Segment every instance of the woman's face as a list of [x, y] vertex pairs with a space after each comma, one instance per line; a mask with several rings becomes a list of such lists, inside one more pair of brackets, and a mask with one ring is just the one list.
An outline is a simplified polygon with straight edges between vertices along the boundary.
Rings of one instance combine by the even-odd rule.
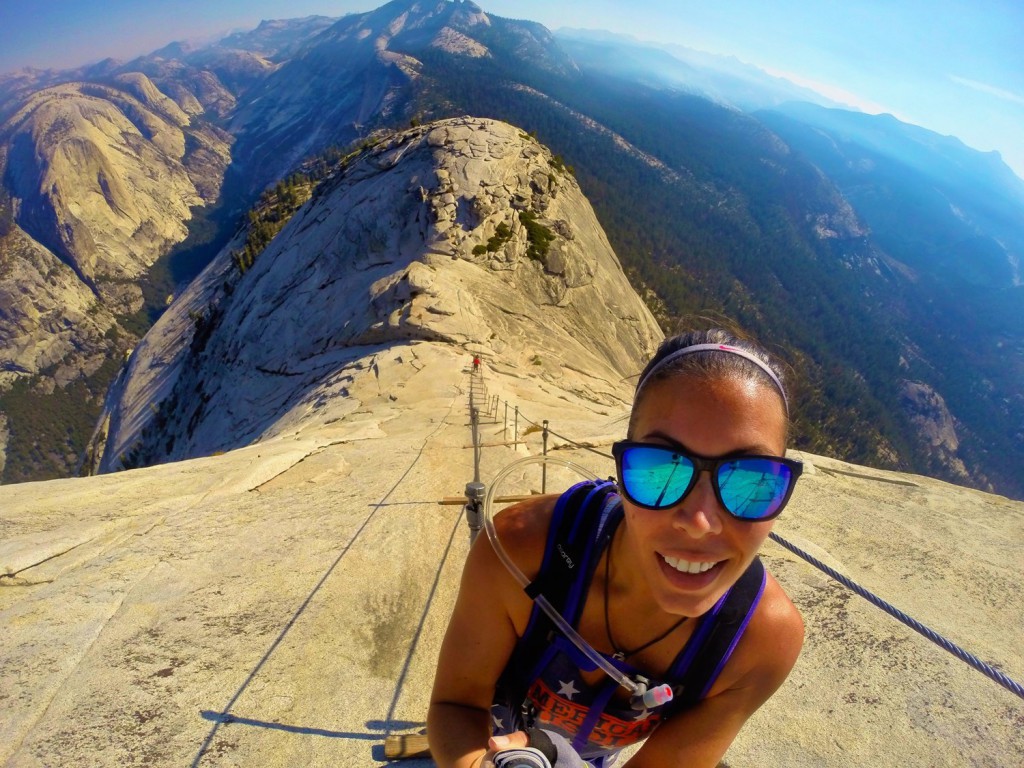
[[[773, 521], [754, 523], [735, 520], [721, 506], [714, 492], [709, 473], [703, 471], [691, 492], [674, 507], [660, 510], [642, 509], [623, 499], [626, 523], [624, 541], [629, 561], [645, 579], [659, 608], [677, 615], [699, 616], [709, 610], [748, 567], [773, 525]], [[648, 384], [634, 415], [631, 440], [675, 447], [709, 458], [750, 454], [784, 455], [786, 418], [780, 396], [768, 385], [740, 378], [712, 378], [676, 377]]]

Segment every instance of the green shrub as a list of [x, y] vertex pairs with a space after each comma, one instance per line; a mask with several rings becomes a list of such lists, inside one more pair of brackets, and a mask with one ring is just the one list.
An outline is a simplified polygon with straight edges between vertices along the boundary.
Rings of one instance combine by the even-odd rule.
[[497, 226], [494, 235], [489, 239], [485, 249], [486, 252], [498, 252], [512, 237], [512, 230], [506, 223], [500, 222]]
[[300, 169], [263, 192], [256, 204], [247, 214], [246, 240], [243, 247], [232, 252], [232, 258], [237, 270], [242, 274], [252, 267], [256, 259], [301, 206], [311, 199], [319, 186], [339, 168], [344, 168], [360, 151], [371, 148], [380, 142], [376, 139], [362, 142], [360, 150], [347, 154], [337, 147], [331, 147], [316, 157], [304, 162]]
[[518, 217], [526, 229], [529, 243], [527, 253], [529, 257], [538, 260], [543, 260], [549, 250], [550, 244], [555, 238], [554, 233], [544, 225], [537, 221], [537, 216], [535, 212], [528, 210], [523, 210]]

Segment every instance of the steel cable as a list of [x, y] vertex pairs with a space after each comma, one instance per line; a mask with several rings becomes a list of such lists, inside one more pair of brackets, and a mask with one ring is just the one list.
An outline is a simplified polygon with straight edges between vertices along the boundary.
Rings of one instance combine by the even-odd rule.
[[1024, 686], [923, 624], [845, 576], [826, 565], [819, 560], [772, 531], [770, 538], [811, 564], [888, 614], [971, 666], [1019, 697], [1024, 699]]

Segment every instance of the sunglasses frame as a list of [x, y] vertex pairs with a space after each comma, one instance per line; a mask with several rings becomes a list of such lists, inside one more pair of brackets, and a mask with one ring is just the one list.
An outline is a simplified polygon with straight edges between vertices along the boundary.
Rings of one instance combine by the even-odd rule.
[[[778, 517], [787, 505], [798, 480], [803, 470], [803, 463], [798, 460], [771, 455], [760, 455], [744, 454], [714, 459], [691, 453], [681, 448], [662, 444], [624, 440], [613, 443], [612, 449], [619, 481], [617, 485], [622, 496], [635, 506], [650, 510], [666, 510], [681, 503], [693, 490], [702, 472], [706, 470], [710, 473], [711, 483], [718, 503], [732, 519], [748, 523], [764, 522]], [[720, 467], [726, 463], [747, 459], [767, 460], [777, 462], [789, 468], [791, 472], [791, 479], [784, 495], [777, 508], [772, 514], [756, 518], [739, 516], [728, 509], [722, 497], [717, 474]], [[624, 454], [632, 448], [648, 448], [681, 456], [691, 462], [694, 468], [693, 474], [682, 494], [671, 503], [658, 506], [650, 505], [639, 502], [628, 492], [622, 479], [623, 475], [622, 463]]]

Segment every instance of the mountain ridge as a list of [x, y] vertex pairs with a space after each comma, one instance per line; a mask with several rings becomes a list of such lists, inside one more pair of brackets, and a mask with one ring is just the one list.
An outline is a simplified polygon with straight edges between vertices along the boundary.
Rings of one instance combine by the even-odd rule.
[[812, 90], [795, 84], [783, 78], [770, 75], [763, 70], [733, 57], [718, 56], [682, 46], [641, 41], [633, 36], [588, 29], [561, 28], [555, 31], [556, 38], [570, 54], [585, 62], [588, 68], [621, 76], [627, 71], [665, 86], [684, 89], [692, 93], [748, 112], [797, 100], [832, 107], [844, 106]]
[[[323, 392], [319, 383], [334, 359], [347, 359], [346, 348], [413, 339], [459, 344], [494, 357], [496, 344], [502, 355], [555, 376], [568, 366], [600, 372], [606, 359], [615, 365], [592, 380], [590, 397], [597, 398], [610, 381], [635, 375], [661, 335], [659, 327], [629, 286], [591, 210], [571, 176], [553, 166], [550, 152], [517, 129], [498, 122], [463, 118], [410, 129], [363, 151], [331, 177], [246, 271], [239, 274], [227, 247], [181, 299], [170, 307], [133, 355], [125, 379], [114, 388], [131, 399], [128, 408], [109, 403], [110, 425], [99, 469], [108, 472], [125, 464], [125, 455], [135, 450], [144, 464], [188, 458], [237, 447], [259, 437], [284, 409], [337, 396], [345, 387], [336, 383]], [[310, 312], [332, 323], [314, 334], [307, 324]], [[246, 404], [254, 400], [265, 404], [252, 417]], [[141, 443], [147, 424], [159, 424]], [[260, 344], [269, 334], [280, 346]]]
[[[775, 338], [802, 377], [795, 429], [802, 447], [892, 468], [912, 468], [1020, 495], [1013, 467], [1024, 445], [1014, 432], [1024, 421], [1024, 405], [1014, 397], [1015, 350], [1001, 369], [997, 350], [1022, 348], [1017, 324], [1020, 288], [992, 294], [969, 284], [962, 307], [955, 289], [922, 278], [921, 265], [947, 260], [987, 280], [1001, 256], [994, 238], [960, 239], [945, 246], [941, 237], [923, 237], [927, 252], [899, 251], [933, 223], [935, 233], [955, 227], [956, 212], [947, 206], [940, 219], [905, 228], [899, 218], [871, 219], [871, 201], [857, 196], [800, 142], [787, 143], [759, 117], [675, 91], [580, 69], [545, 28], [488, 15], [474, 5], [415, 2], [389, 5], [370, 14], [275, 23], [232, 40], [231, 45], [253, 44], [250, 52], [222, 45], [187, 52], [185, 61], [148, 56], [126, 64], [107, 62], [62, 77], [92, 72], [104, 89], [138, 70], [189, 117], [191, 131], [216, 128], [232, 147], [217, 203], [192, 210], [191, 231], [220, 227], [205, 246], [177, 245], [141, 278], [146, 307], [127, 317], [123, 309], [138, 305], [138, 291], [127, 282], [114, 287], [132, 301], [92, 309], [117, 339], [76, 339], [80, 345], [119, 358], [174, 295], [245, 222], [244, 211], [260, 192], [294, 170], [294, 161], [334, 145], [372, 141], [383, 130], [467, 113], [502, 119], [535, 134], [575, 171], [626, 268], [668, 325], [689, 314], [722, 313], [762, 338]], [[899, 381], [921, 382], [944, 400], [957, 434], [956, 457], [935, 451]], [[40, 393], [49, 386], [50, 371], [30, 371], [11, 351], [27, 345], [17, 323], [5, 352], [12, 381]], [[40, 462], [25, 450], [29, 418], [11, 412], [13, 457], [4, 476]], [[362, 25], [369, 34], [358, 67], [341, 66], [356, 47], [329, 50], [318, 44]], [[318, 68], [336, 75], [316, 82], [300, 73], [302, 55], [318, 57]], [[14, 196], [5, 216], [4, 228], [17, 227], [22, 198]], [[900, 182], [898, 204], [907, 204], [921, 185]], [[652, 176], [633, 149], [671, 172]], [[977, 386], [958, 373], [979, 366], [984, 378]], [[32, 77], [0, 86], [24, 95]], [[813, 322], [802, 322], [795, 307], [805, 307]], [[559, 104], [584, 119], [559, 116]], [[77, 448], [85, 438], [57, 440]], [[24, 296], [12, 283], [4, 295]], [[961, 254], [978, 254], [979, 268]], [[267, 110], [250, 106], [258, 94]], [[46, 282], [47, 268], [32, 283]]]

